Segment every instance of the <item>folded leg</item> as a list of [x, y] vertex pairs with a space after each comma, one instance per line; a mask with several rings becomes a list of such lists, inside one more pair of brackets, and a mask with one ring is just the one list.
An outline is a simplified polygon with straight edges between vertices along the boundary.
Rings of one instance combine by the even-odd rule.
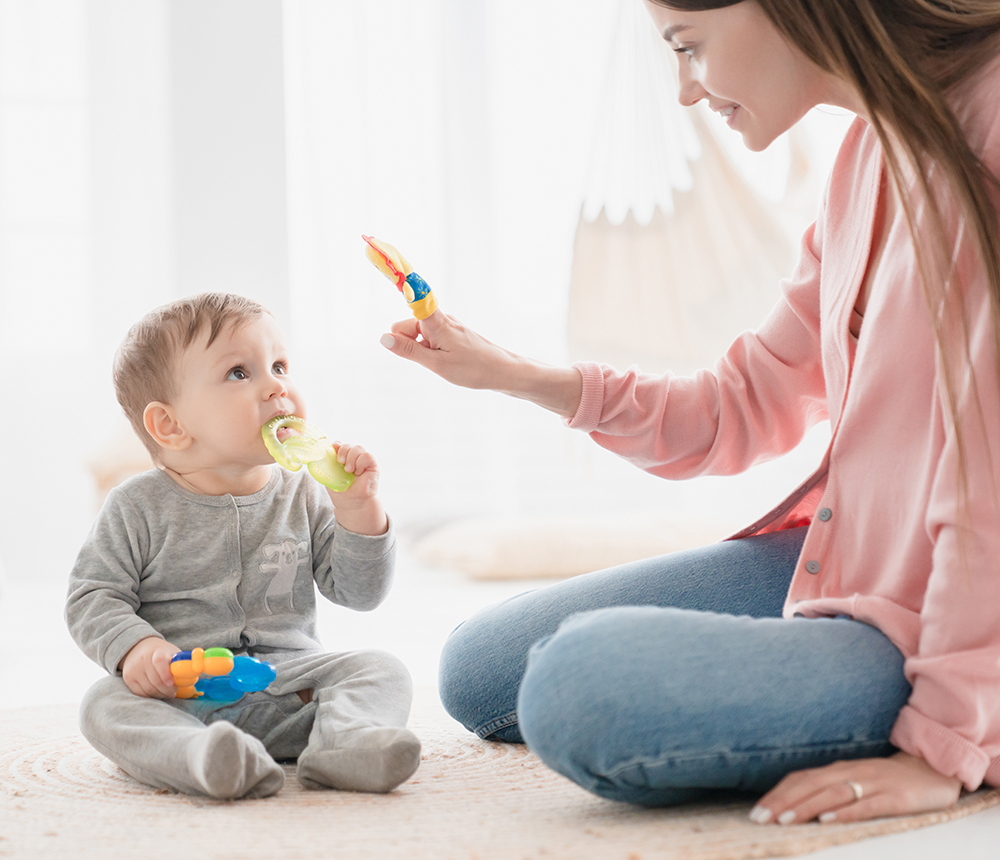
[[315, 654], [280, 663], [278, 678], [271, 689], [276, 694], [299, 689], [312, 689], [313, 720], [307, 743], [298, 758], [297, 773], [300, 782], [308, 788], [324, 788], [368, 792], [388, 792], [409, 778], [420, 764], [420, 742], [406, 726], [412, 699], [412, 685], [408, 671], [402, 661], [387, 652], [371, 650], [333, 654]]
[[779, 617], [806, 531], [805, 527], [761, 536], [723, 542], [579, 576], [539, 590], [528, 592], [486, 609], [469, 618], [451, 634], [442, 652], [439, 674], [440, 696], [448, 713], [482, 738], [513, 742], [522, 741], [516, 708], [517, 696], [532, 645], [555, 632], [560, 623], [575, 613], [613, 606], [647, 606], [672, 607], [764, 617]]
[[85, 738], [100, 752], [136, 779], [150, 786], [175, 790], [183, 793], [225, 799], [268, 796], [280, 790], [284, 781], [284, 772], [267, 752], [262, 742], [225, 721], [218, 721], [209, 726], [191, 713], [184, 702], [140, 697], [130, 692], [121, 678], [109, 676], [92, 685], [81, 704], [80, 727]]
[[653, 806], [675, 804], [721, 788], [765, 792], [789, 772], [843, 759], [884, 756], [895, 752], [888, 739], [897, 715], [910, 693], [900, 651], [876, 628], [845, 618], [764, 618], [651, 607], [628, 607], [593, 611], [574, 616], [531, 651], [517, 706], [522, 731], [530, 748], [551, 767], [589, 790], [606, 798]]

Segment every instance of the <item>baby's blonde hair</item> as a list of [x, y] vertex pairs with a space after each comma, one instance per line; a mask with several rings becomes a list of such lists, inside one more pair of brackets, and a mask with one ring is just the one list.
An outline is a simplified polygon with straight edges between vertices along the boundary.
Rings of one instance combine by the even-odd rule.
[[175, 370], [177, 356], [208, 329], [207, 348], [227, 325], [241, 326], [255, 321], [268, 311], [259, 303], [238, 295], [222, 293], [204, 293], [167, 304], [152, 311], [132, 326], [116, 353], [113, 365], [113, 381], [118, 401], [136, 433], [155, 461], [159, 462], [159, 447], [145, 428], [143, 418], [147, 404], [156, 401], [169, 403], [175, 394]]

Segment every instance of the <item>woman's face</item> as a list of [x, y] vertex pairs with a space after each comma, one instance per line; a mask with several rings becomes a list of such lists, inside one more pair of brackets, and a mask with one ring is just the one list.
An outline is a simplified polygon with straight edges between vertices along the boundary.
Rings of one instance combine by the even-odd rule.
[[692, 12], [675, 10], [644, 0], [657, 29], [678, 55], [681, 105], [690, 106], [705, 98], [710, 108], [720, 113], [730, 127], [742, 134], [745, 145], [752, 151], [762, 151], [776, 138], [795, 124], [814, 106], [823, 103], [848, 107], [846, 88], [837, 78], [821, 70], [779, 33], [756, 0], [746, 0], [723, 8]]

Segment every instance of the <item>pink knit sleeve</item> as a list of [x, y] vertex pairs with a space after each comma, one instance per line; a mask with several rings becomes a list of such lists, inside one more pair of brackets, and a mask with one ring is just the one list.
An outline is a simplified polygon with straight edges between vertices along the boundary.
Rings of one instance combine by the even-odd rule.
[[581, 400], [576, 413], [567, 423], [570, 428], [577, 429], [590, 433], [599, 426], [604, 395], [604, 376], [600, 365], [594, 363], [580, 362], [572, 366], [581, 373], [583, 383]]

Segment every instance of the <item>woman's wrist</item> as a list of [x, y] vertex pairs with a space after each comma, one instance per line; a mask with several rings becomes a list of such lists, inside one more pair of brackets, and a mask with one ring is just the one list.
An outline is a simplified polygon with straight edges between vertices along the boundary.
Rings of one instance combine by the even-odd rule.
[[532, 402], [567, 419], [573, 417], [577, 412], [582, 396], [582, 375], [577, 369], [551, 366], [529, 359], [517, 356], [508, 373], [508, 384], [499, 389], [503, 393]]

